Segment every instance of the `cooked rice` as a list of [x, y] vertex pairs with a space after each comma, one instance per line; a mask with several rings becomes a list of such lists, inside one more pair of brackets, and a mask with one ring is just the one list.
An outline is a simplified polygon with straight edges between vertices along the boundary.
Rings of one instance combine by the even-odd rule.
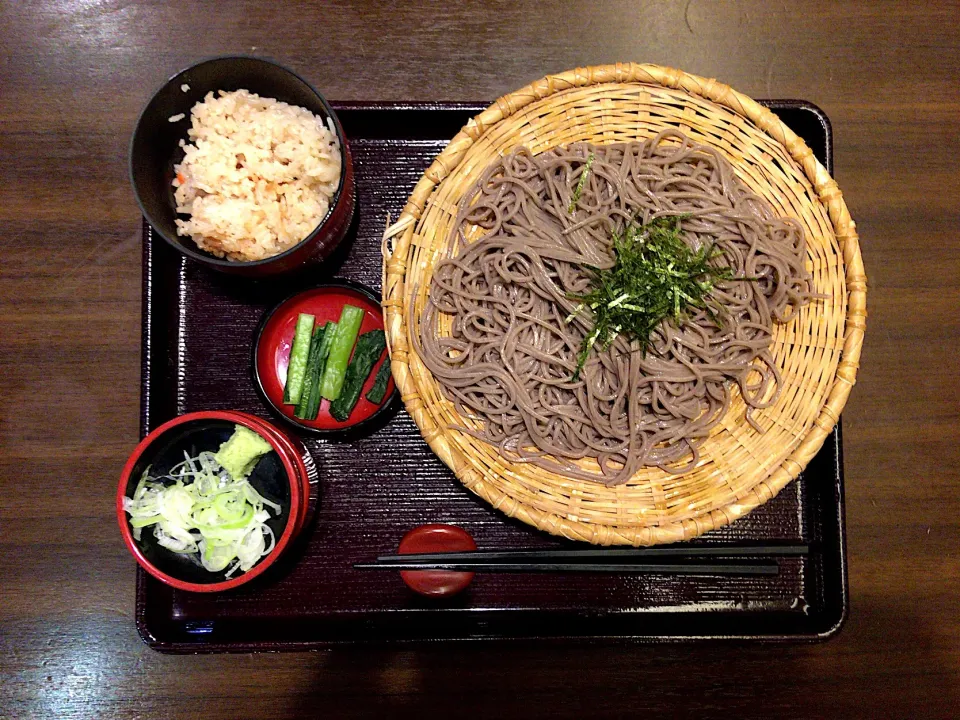
[[326, 214], [341, 177], [340, 147], [332, 124], [304, 109], [242, 90], [209, 94], [191, 109], [190, 143], [181, 143], [186, 156], [175, 168], [174, 186], [178, 213], [190, 214], [190, 219], [177, 219], [178, 234], [191, 237], [201, 249], [232, 260], [249, 261], [270, 257], [293, 247], [314, 230]]

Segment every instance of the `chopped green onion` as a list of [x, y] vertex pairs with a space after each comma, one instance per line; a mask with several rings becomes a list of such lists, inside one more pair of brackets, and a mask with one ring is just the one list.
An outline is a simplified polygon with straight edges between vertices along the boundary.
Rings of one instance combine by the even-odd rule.
[[[129, 515], [134, 537], [140, 541], [143, 528], [151, 525], [158, 544], [174, 553], [195, 555], [204, 568], [212, 572], [227, 570], [227, 578], [238, 570], [246, 572], [262, 557], [271, 551], [275, 543], [275, 537], [267, 522], [270, 517], [269, 507], [278, 515], [281, 509], [279, 505], [261, 496], [245, 478], [235, 478], [217, 459], [220, 453], [205, 451], [194, 457], [185, 454], [185, 459], [163, 476], [151, 477], [149, 466], [144, 472], [132, 496], [123, 498], [123, 508]], [[236, 440], [242, 428], [237, 425], [237, 431], [220, 448], [232, 447], [231, 457], [242, 460], [243, 455], [250, 452], [249, 438]], [[237, 462], [246, 473], [248, 461]], [[253, 464], [263, 455], [259, 453]]]
[[590, 171], [595, 158], [594, 153], [590, 153], [586, 160], [576, 187], [568, 207], [568, 213], [572, 214], [575, 210], [587, 181], [587, 177]]
[[623, 293], [618, 297], [607, 304], [607, 308], [613, 308], [618, 306], [631, 297], [629, 293]]
[[564, 322], [567, 324], [571, 323], [579, 313], [585, 307], [584, 303], [580, 303], [566, 318]]

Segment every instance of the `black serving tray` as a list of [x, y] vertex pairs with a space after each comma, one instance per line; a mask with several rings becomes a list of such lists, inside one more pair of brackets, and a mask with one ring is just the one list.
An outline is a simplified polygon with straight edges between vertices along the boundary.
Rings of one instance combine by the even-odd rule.
[[[781, 559], [779, 575], [768, 577], [688, 577], [651, 575], [505, 574], [478, 575], [466, 593], [439, 603], [412, 594], [394, 572], [354, 570], [351, 565], [394, 550], [405, 531], [426, 522], [448, 522], [467, 528], [481, 548], [576, 546], [500, 514], [464, 488], [426, 445], [408, 414], [396, 406], [381, 428], [348, 443], [303, 436], [320, 469], [321, 497], [315, 522], [281, 562], [263, 577], [230, 593], [207, 595], [175, 591], [137, 569], [136, 626], [148, 645], [165, 652], [193, 652], [312, 649], [340, 643], [495, 639], [672, 641], [694, 639], [818, 640], [836, 634], [847, 613], [841, 436], [839, 424], [799, 479], [743, 519], [695, 540], [697, 545], [808, 543], [809, 556]], [[381, 281], [380, 239], [388, 217], [396, 218], [422, 172], [470, 117], [485, 108], [480, 104], [335, 104], [355, 158], [358, 212], [346, 242], [322, 269], [309, 275], [270, 282], [224, 277], [182, 258], [144, 224], [143, 274], [142, 434], [182, 412], [206, 409], [238, 409], [276, 420], [256, 391], [250, 368], [250, 348], [262, 314], [293, 290], [342, 276], [379, 289]], [[831, 125], [822, 111], [807, 102], [777, 100], [764, 102], [804, 139], [823, 164], [832, 171]]]

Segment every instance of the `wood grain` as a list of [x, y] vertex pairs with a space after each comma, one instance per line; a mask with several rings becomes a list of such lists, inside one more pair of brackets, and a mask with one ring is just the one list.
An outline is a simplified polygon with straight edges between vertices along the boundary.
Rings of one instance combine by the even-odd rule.
[[[960, 416], [956, 339], [960, 334], [960, 170], [960, 7], [955, 3], [684, 2], [532, 3], [234, 3], [54, 0], [0, 5], [0, 490], [0, 716], [16, 718], [363, 717], [404, 716], [427, 711], [473, 717], [634, 717], [646, 711], [706, 717], [952, 717], [960, 707]], [[312, 655], [165, 657], [146, 649], [133, 630], [133, 565], [114, 527], [111, 499], [117, 472], [137, 437], [140, 298], [138, 217], [125, 169], [126, 143], [141, 105], [166, 76], [199, 57], [241, 50], [273, 57], [301, 71], [333, 99], [477, 100], [497, 97], [551, 71], [621, 60], [657, 62], [715, 78], [755, 97], [804, 97], [823, 107], [834, 123], [836, 176], [858, 225], [870, 287], [870, 315], [859, 382], [844, 413], [851, 594], [851, 618], [839, 637], [823, 645], [797, 646], [685, 645], [668, 647], [511, 645], [342, 650]]]

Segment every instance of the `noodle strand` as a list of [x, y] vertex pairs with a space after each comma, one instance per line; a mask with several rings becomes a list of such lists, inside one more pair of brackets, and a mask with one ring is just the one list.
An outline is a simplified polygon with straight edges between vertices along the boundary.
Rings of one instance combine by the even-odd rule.
[[[739, 182], [730, 163], [712, 148], [696, 144], [680, 132], [669, 129], [644, 142], [596, 146], [582, 142], [535, 155], [521, 147], [487, 169], [461, 202], [446, 256], [435, 267], [428, 301], [413, 341], [420, 357], [462, 416], [480, 420], [483, 429], [460, 429], [495, 446], [503, 456], [570, 477], [613, 485], [627, 482], [640, 467], [655, 466], [675, 474], [690, 471], [699, 461], [699, 448], [730, 406], [730, 388], [736, 383], [747, 406], [747, 422], [759, 430], [751, 410], [772, 406], [779, 393], [780, 375], [770, 355], [773, 322], [786, 322], [812, 297], [811, 278], [804, 268], [805, 242], [802, 228], [794, 219], [777, 217], [771, 205]], [[711, 295], [720, 311], [715, 317], [696, 309], [679, 326], [665, 319], [654, 333], [646, 356], [637, 341], [620, 335], [605, 351], [595, 347], [576, 381], [572, 380], [581, 343], [592, 330], [591, 315], [569, 297], [586, 293], [592, 284], [588, 266], [604, 269], [613, 266], [612, 235], [633, 220], [645, 223], [662, 216], [680, 216], [683, 238], [694, 250], [713, 243], [721, 252], [718, 262], [731, 268], [735, 277], [754, 280], [720, 282]], [[452, 316], [452, 333], [440, 336], [440, 315]], [[574, 461], [595, 458], [600, 471], [586, 470]]]

